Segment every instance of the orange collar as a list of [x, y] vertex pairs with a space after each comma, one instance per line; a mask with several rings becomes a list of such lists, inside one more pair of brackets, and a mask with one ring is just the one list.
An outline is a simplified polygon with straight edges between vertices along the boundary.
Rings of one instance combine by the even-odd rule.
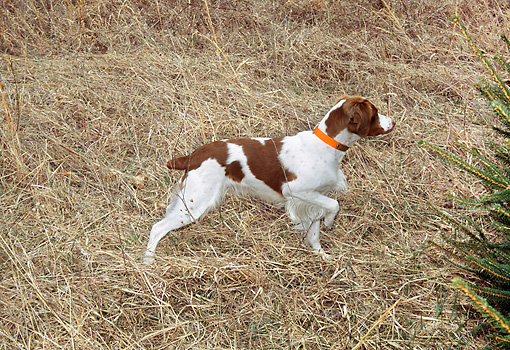
[[339, 142], [338, 142], [326, 134], [321, 130], [317, 127], [316, 127], [313, 132], [317, 137], [330, 146], [340, 151], [346, 152], [349, 148], [348, 146]]

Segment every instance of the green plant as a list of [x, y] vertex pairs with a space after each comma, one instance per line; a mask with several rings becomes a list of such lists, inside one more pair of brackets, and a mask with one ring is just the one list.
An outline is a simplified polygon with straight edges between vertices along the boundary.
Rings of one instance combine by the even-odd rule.
[[[444, 159], [480, 179], [490, 193], [479, 198], [469, 198], [448, 194], [449, 198], [462, 206], [477, 210], [488, 214], [478, 221], [460, 213], [448, 214], [431, 205], [437, 214], [456, 229], [467, 236], [468, 240], [458, 240], [442, 235], [443, 239], [449, 246], [444, 247], [436, 243], [430, 242], [451, 257], [451, 263], [461, 269], [478, 275], [481, 279], [476, 283], [469, 283], [456, 278], [453, 282], [453, 286], [462, 292], [482, 315], [486, 317], [491, 327], [490, 337], [497, 341], [485, 348], [489, 349], [510, 349], [510, 323], [508, 319], [508, 304], [510, 304], [510, 139], [495, 138], [491, 145], [495, 157], [484, 156], [475, 148], [471, 148], [456, 142], [475, 162], [470, 162], [457, 155], [424, 141], [419, 141], [419, 143]], [[493, 128], [506, 137], [510, 137], [510, 90], [493, 65], [481, 52], [458, 17], [454, 16], [451, 21], [457, 24], [478, 57], [484, 64], [494, 82], [491, 83], [483, 79], [475, 86], [489, 102], [491, 107], [502, 122], [502, 127]], [[493, 58], [502, 68], [510, 72], [510, 66], [500, 54]], [[502, 35], [503, 40], [510, 50], [510, 42]]]

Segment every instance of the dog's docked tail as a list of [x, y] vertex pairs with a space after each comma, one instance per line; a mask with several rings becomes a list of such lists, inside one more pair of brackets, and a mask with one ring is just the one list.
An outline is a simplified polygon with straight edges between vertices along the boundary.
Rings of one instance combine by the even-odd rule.
[[186, 156], [185, 156], [169, 160], [167, 163], [167, 167], [170, 169], [177, 170], [189, 170], [190, 166], [190, 156], [188, 155]]

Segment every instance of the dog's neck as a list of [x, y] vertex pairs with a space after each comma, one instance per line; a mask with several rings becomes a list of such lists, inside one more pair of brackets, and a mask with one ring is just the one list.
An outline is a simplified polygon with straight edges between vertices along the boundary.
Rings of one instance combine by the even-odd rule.
[[[340, 146], [332, 144], [326, 141], [318, 136], [315, 130], [314, 131], [315, 136], [323, 142], [323, 144], [327, 146], [328, 151], [338, 164], [341, 163], [347, 151], [360, 137], [356, 134], [349, 132], [346, 128], [333, 138], [330, 139], [340, 143]], [[324, 132], [325, 126], [321, 123], [315, 128]]]
[[[318, 128], [323, 132], [336, 141], [350, 147], [357, 141], [360, 139], [360, 136], [356, 134], [349, 131], [346, 127], [337, 134], [335, 135], [328, 135], [327, 130], [327, 121], [330, 116], [331, 112], [341, 107], [346, 100], [340, 100], [336, 105], [331, 108], [318, 125]], [[344, 124], [347, 125], [347, 123]]]
[[332, 138], [336, 140], [336, 141], [344, 144], [350, 147], [357, 141], [361, 138], [361, 137], [354, 133], [349, 132], [346, 127], [336, 136]]

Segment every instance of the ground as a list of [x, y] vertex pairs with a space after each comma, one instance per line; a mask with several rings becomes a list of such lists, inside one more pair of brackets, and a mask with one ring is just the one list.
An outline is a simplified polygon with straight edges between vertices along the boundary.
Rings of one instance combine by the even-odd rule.
[[[427, 206], [428, 201], [441, 208], [452, 208], [445, 192], [477, 196], [485, 190], [476, 180], [445, 164], [416, 143], [420, 138], [451, 150], [455, 139], [485, 151], [494, 135], [489, 126], [497, 122], [473, 86], [485, 70], [449, 17], [457, 13], [487, 56], [506, 52], [499, 35], [508, 31], [510, 8], [506, 1], [460, 1], [206, 0], [175, 1], [171, 6], [161, 1], [117, 0], [5, 0], [0, 9], [0, 79], [2, 99], [0, 118], [0, 348], [105, 349], [345, 349], [473, 349], [486, 343], [485, 337], [469, 333], [481, 321], [478, 315], [450, 286], [454, 275], [473, 279], [448, 264], [443, 254], [427, 244], [428, 239], [440, 242], [439, 232], [452, 232]], [[229, 196], [218, 211], [162, 240], [153, 266], [140, 263], [152, 224], [160, 220], [181, 172], [166, 170], [167, 159], [187, 154], [200, 145], [223, 138], [288, 135], [312, 129], [341, 95], [366, 96], [398, 125], [391, 135], [359, 142], [347, 152], [343, 165], [350, 187], [346, 195], [331, 194], [342, 205], [333, 229], [323, 231], [323, 247], [334, 259], [325, 262], [310, 252], [281, 209], [256, 200]]]

